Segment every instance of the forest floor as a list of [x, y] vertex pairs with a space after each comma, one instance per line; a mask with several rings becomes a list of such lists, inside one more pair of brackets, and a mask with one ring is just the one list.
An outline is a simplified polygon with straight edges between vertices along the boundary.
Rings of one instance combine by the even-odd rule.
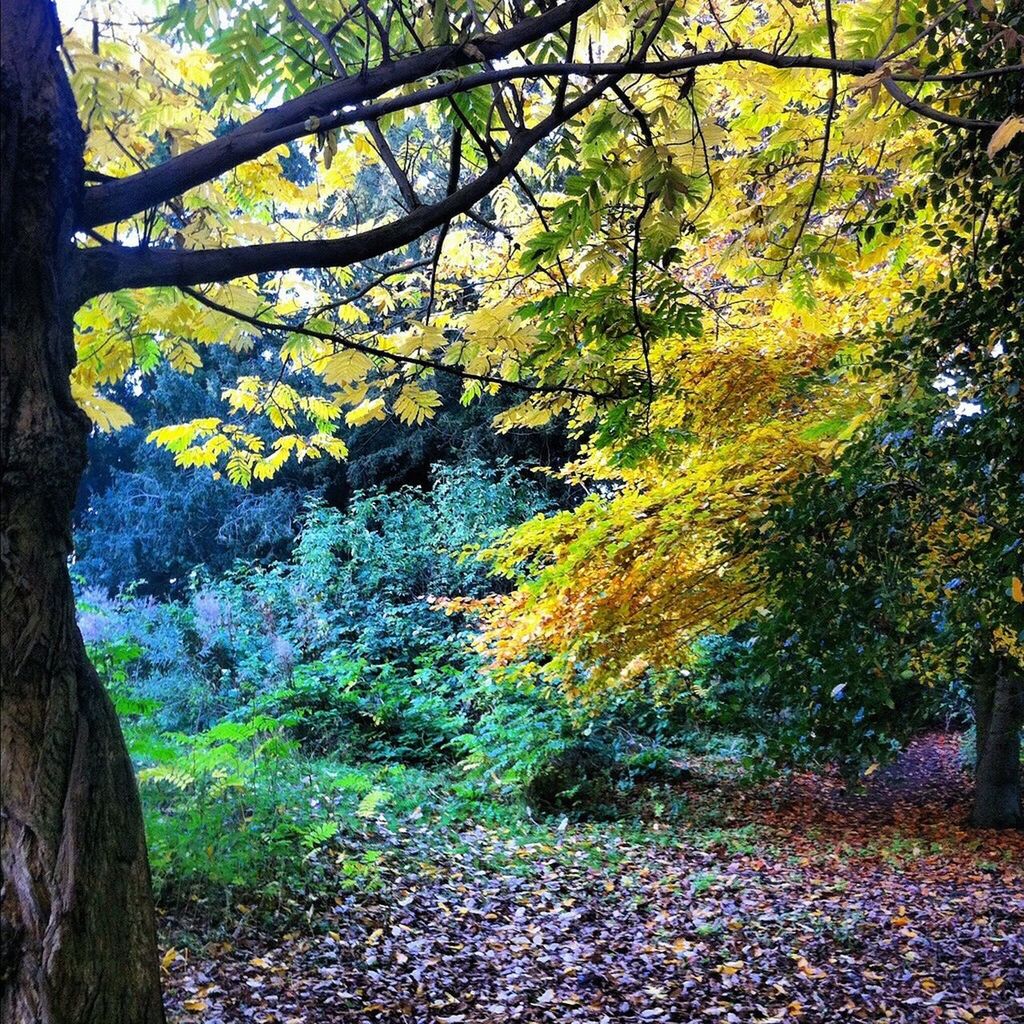
[[163, 958], [170, 1021], [278, 1024], [503, 1024], [507, 1022], [721, 1022], [965, 1021], [980, 1024], [1024, 1021], [1024, 835], [967, 830], [968, 780], [959, 764], [953, 739], [936, 734], [916, 741], [896, 763], [873, 774], [862, 793], [850, 795], [833, 776], [798, 775], [778, 782], [730, 789], [699, 772], [679, 789], [690, 810], [686, 823], [567, 825], [517, 837], [505, 829], [476, 829], [440, 837], [418, 821], [392, 835], [373, 891], [347, 894], [312, 911], [307, 926], [275, 935], [243, 918], [231, 936], [186, 953], [173, 949]]

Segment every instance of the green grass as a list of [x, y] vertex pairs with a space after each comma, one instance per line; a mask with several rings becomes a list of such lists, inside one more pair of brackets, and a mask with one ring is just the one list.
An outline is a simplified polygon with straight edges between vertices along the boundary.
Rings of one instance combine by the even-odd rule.
[[694, 876], [691, 880], [691, 884], [694, 895], [698, 896], [712, 889], [721, 877], [717, 872], [711, 871], [709, 872], [702, 872]]

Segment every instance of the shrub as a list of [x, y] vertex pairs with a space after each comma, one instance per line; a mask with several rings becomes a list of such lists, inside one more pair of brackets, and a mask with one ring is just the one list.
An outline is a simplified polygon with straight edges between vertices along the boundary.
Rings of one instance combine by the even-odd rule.
[[679, 779], [685, 772], [662, 739], [660, 725], [673, 718], [673, 708], [652, 702], [648, 693], [620, 694], [597, 709], [585, 710], [568, 704], [559, 692], [527, 685], [483, 680], [473, 694], [476, 716], [473, 728], [455, 741], [464, 754], [464, 767], [476, 778], [488, 781], [496, 798], [521, 800], [538, 814], [565, 813], [581, 818], [617, 817], [639, 786]]
[[337, 651], [322, 660], [298, 667], [290, 684], [271, 693], [264, 704], [278, 713], [290, 711], [302, 714], [295, 731], [305, 749], [318, 754], [335, 754], [343, 758], [354, 756], [382, 762], [430, 765], [450, 759], [449, 743], [466, 727], [465, 694], [461, 693], [462, 674], [424, 658], [410, 677], [390, 663], [374, 666], [363, 659], [354, 659]]

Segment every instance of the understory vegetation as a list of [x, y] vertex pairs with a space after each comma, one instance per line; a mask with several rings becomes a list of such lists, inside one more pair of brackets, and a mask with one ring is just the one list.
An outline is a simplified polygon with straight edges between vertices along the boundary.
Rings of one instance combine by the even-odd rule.
[[[472, 460], [432, 468], [428, 486], [357, 492], [343, 511], [311, 498], [298, 514], [289, 557], [268, 562], [239, 562], [218, 574], [199, 564], [164, 597], [141, 594], [148, 581], [135, 581], [114, 594], [79, 577], [80, 623], [92, 658], [114, 698], [140, 779], [156, 891], [162, 907], [224, 923], [242, 906], [261, 916], [292, 918], [344, 888], [372, 889], [386, 840], [413, 825], [430, 826], [438, 844], [477, 824], [527, 838], [575, 822], [631, 828], [657, 821], [690, 830], [710, 827], [679, 789], [698, 766], [726, 787], [753, 787], [802, 759], [792, 736], [802, 717], [765, 687], [751, 658], [755, 627], [703, 640], [690, 666], [584, 708], [568, 701], [556, 688], [495, 678], [474, 646], [474, 622], [449, 599], [484, 597], [496, 587], [479, 552], [500, 533], [552, 507], [552, 489], [526, 470]], [[938, 693], [921, 715], [920, 725], [963, 727], [971, 719], [966, 695], [957, 683]], [[808, 741], [802, 760], [821, 763], [821, 750]], [[854, 763], [848, 782], [854, 787], [863, 762]]]
[[713, 700], [688, 713], [682, 699], [657, 701], [648, 693], [616, 698], [598, 711], [580, 712], [549, 688], [503, 684], [484, 673], [465, 614], [445, 607], [447, 597], [483, 597], [494, 585], [476, 553], [500, 531], [552, 506], [549, 490], [521, 470], [473, 462], [436, 468], [429, 487], [358, 493], [343, 512], [312, 500], [298, 516], [296, 538], [289, 558], [268, 564], [238, 563], [220, 575], [198, 565], [167, 599], [140, 595], [143, 580], [112, 595], [80, 578], [80, 622], [92, 657], [115, 700], [140, 777], [157, 892], [172, 904], [201, 899], [214, 912], [255, 900], [267, 911], [294, 910], [298, 894], [312, 892], [325, 863], [341, 857], [342, 875], [362, 885], [373, 875], [376, 829], [419, 819], [456, 828], [479, 821], [526, 830], [550, 814], [606, 819], [641, 817], [637, 802], [671, 804], [666, 785], [686, 772], [686, 733], [738, 762], [750, 745], [740, 737], [699, 737], [715, 719], [743, 721], [743, 683], [715, 673], [740, 647], [724, 638], [708, 643], [701, 685]]

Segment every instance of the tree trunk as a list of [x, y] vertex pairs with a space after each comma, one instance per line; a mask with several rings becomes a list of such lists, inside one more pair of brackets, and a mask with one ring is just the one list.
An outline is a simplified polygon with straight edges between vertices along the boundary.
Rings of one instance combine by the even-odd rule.
[[2, 496], [0, 695], [0, 747], [2, 751], [2, 888], [0, 892], [0, 1019], [5, 1024], [157, 1024], [163, 1020], [153, 914], [141, 811], [132, 769], [114, 709], [87, 658], [78, 628], [67, 566], [72, 508], [85, 461], [86, 421], [70, 397], [69, 374], [74, 362], [71, 303], [75, 275], [71, 239], [74, 208], [81, 198], [83, 135], [58, 51], [59, 28], [51, 0], [5, 0], [2, 29], [2, 192], [0, 196], [0, 300], [3, 335], [0, 404]]
[[1024, 722], [1024, 674], [1006, 659], [999, 659], [990, 674], [975, 685], [975, 708], [977, 744], [975, 802], [971, 821], [978, 827], [1003, 828], [1024, 828], [1024, 813], [1021, 796], [1021, 729]]

